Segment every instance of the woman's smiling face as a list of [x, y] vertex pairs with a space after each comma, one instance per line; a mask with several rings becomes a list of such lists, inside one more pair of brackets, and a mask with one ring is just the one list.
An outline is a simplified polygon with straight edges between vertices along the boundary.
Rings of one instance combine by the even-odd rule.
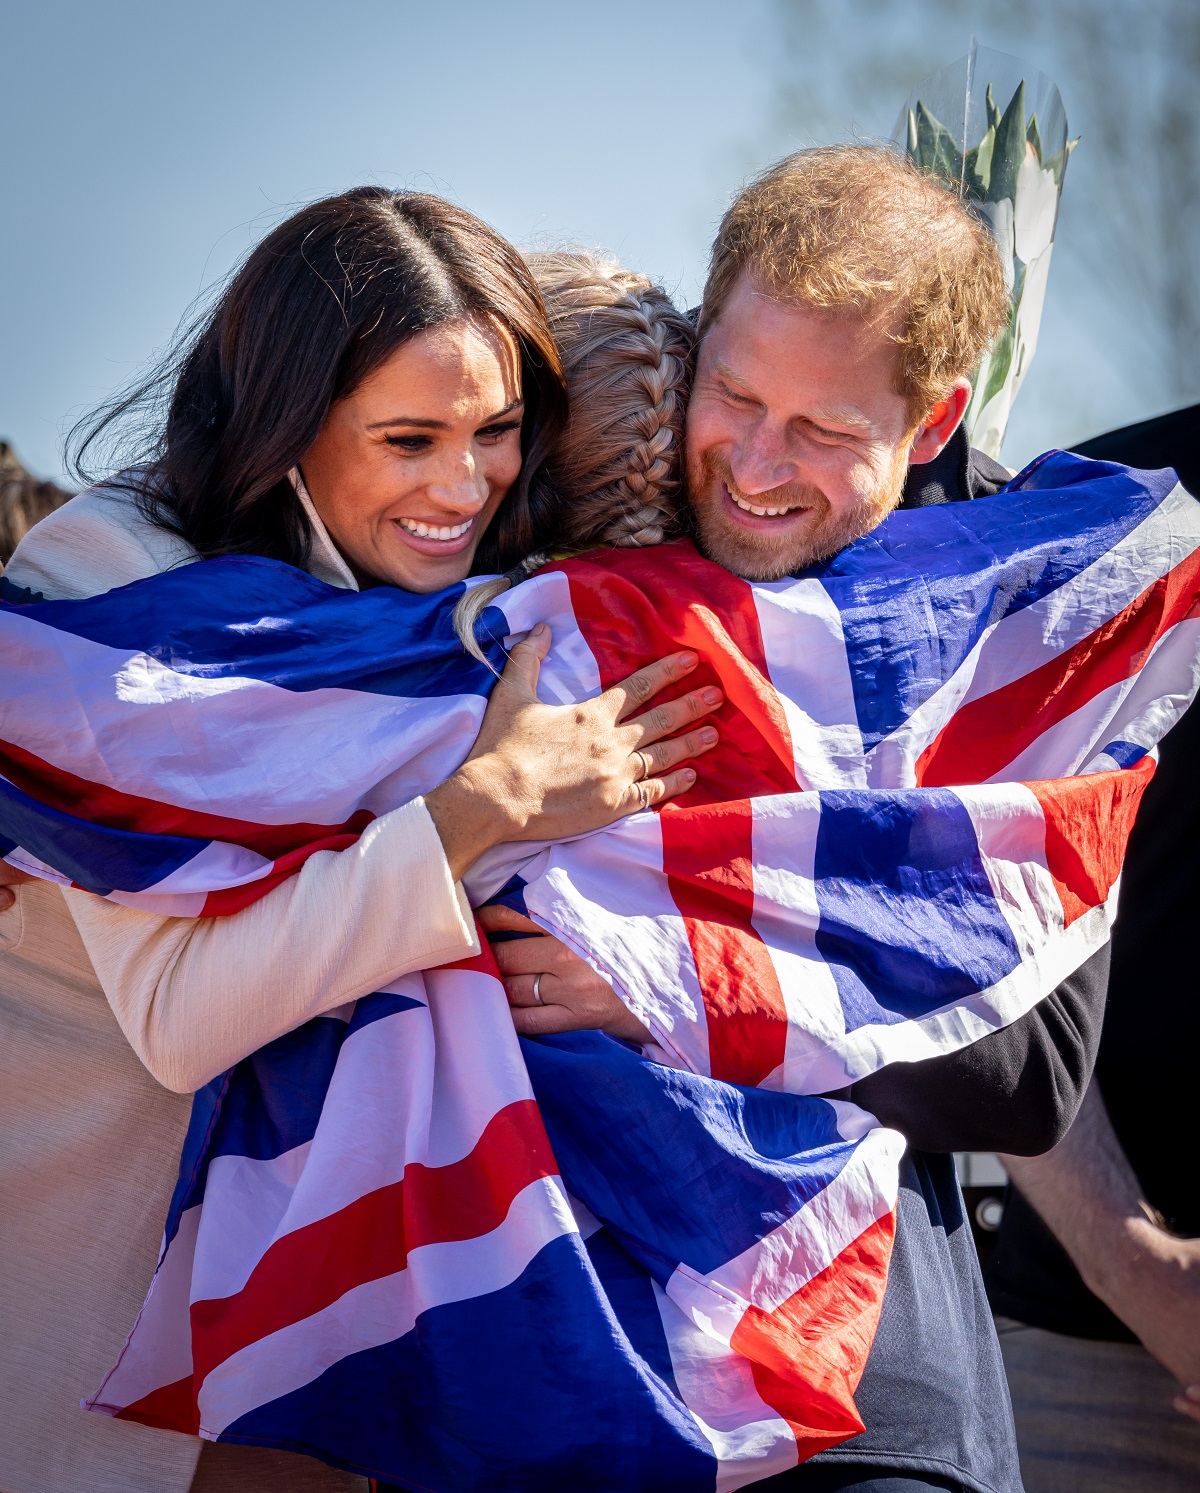
[[523, 414], [519, 351], [506, 331], [490, 323], [459, 320], [437, 325], [402, 344], [351, 393], [333, 405], [300, 467], [318, 515], [361, 585], [384, 583], [419, 593], [434, 592], [467, 577], [480, 540], [519, 473], [522, 461], [520, 432]]

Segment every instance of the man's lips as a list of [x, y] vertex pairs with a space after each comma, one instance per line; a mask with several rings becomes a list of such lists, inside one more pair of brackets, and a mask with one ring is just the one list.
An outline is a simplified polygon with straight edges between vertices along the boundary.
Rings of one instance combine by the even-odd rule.
[[[767, 531], [775, 529], [791, 520], [801, 519], [812, 511], [810, 506], [805, 504], [783, 506], [779, 504], [764, 503], [749, 505], [746, 500], [735, 499], [727, 485], [722, 481], [721, 487], [724, 510], [735, 522], [757, 531]], [[752, 507], [763, 511], [759, 512], [751, 511]]]

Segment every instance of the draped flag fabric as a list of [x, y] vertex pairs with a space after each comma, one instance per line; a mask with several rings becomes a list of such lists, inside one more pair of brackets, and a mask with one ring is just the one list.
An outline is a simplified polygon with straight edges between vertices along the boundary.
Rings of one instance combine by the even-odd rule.
[[[504, 596], [483, 615], [488, 657], [500, 667], [505, 640], [544, 618], [555, 634], [540, 691], [551, 702], [585, 699], [675, 647], [691, 646], [725, 692], [719, 748], [699, 761], [696, 787], [669, 807], [565, 844], [504, 847], [474, 869], [471, 898], [512, 897], [601, 971], [655, 1037], [645, 1054], [596, 1033], [518, 1043], [490, 957], [414, 975], [280, 1038], [198, 1094], [156, 1278], [129, 1342], [91, 1408], [219, 1439], [291, 1448], [413, 1487], [437, 1489], [734, 1489], [781, 1470], [861, 1429], [853, 1401], [883, 1299], [902, 1140], [852, 1105], [820, 1097], [886, 1065], [953, 1051], [1022, 1016], [1105, 942], [1127, 835], [1159, 741], [1200, 681], [1200, 508], [1169, 473], [1142, 473], [1051, 452], [993, 498], [902, 513], [799, 579], [747, 584], [678, 543], [644, 551], [601, 551], [554, 566]], [[267, 892], [315, 850], [347, 846], [370, 820], [440, 782], [470, 750], [495, 674], [460, 649], [450, 619], [461, 591], [341, 593], [274, 561], [201, 562], [88, 601], [0, 608], [0, 847], [11, 863], [135, 906], [180, 916], [227, 915]]]

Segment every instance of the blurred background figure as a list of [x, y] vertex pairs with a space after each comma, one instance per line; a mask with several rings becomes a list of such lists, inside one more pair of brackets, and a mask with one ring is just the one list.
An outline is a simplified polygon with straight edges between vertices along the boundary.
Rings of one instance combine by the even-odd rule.
[[[1200, 894], [1200, 711], [1194, 705], [1161, 743], [1159, 768], [1144, 798], [1123, 872], [1105, 1019], [1096, 1073], [1079, 1115], [1064, 1140], [1045, 1157], [1003, 1157], [1012, 1182], [987, 1277], [1013, 1402], [1027, 1493], [1185, 1493], [1200, 1486], [1200, 1238], [1200, 1183], [1195, 1154], [1195, 1055], [1200, 1046], [1200, 1004], [1196, 999], [1192, 921]], [[1200, 491], [1200, 405], [1088, 442], [1086, 453], [1139, 466], [1175, 466], [1190, 491]]]

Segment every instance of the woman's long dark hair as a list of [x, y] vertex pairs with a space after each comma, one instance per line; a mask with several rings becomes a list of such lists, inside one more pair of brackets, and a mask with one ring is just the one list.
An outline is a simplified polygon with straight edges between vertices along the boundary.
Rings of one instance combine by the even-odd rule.
[[254, 249], [217, 301], [149, 378], [99, 411], [71, 433], [72, 468], [85, 483], [94, 480], [86, 464], [131, 417], [143, 416], [144, 448], [134, 454], [139, 465], [118, 479], [135, 490], [152, 519], [180, 535], [203, 557], [254, 553], [304, 566], [311, 542], [310, 526], [286, 476], [309, 448], [333, 403], [348, 394], [398, 347], [427, 328], [465, 317], [489, 319], [508, 330], [520, 352], [525, 406], [522, 472], [480, 544], [475, 570], [505, 570], [532, 552], [551, 528], [549, 489], [535, 478], [566, 416], [566, 386], [540, 294], [526, 264], [512, 247], [478, 218], [436, 196], [364, 186], [310, 205], [277, 227]]

